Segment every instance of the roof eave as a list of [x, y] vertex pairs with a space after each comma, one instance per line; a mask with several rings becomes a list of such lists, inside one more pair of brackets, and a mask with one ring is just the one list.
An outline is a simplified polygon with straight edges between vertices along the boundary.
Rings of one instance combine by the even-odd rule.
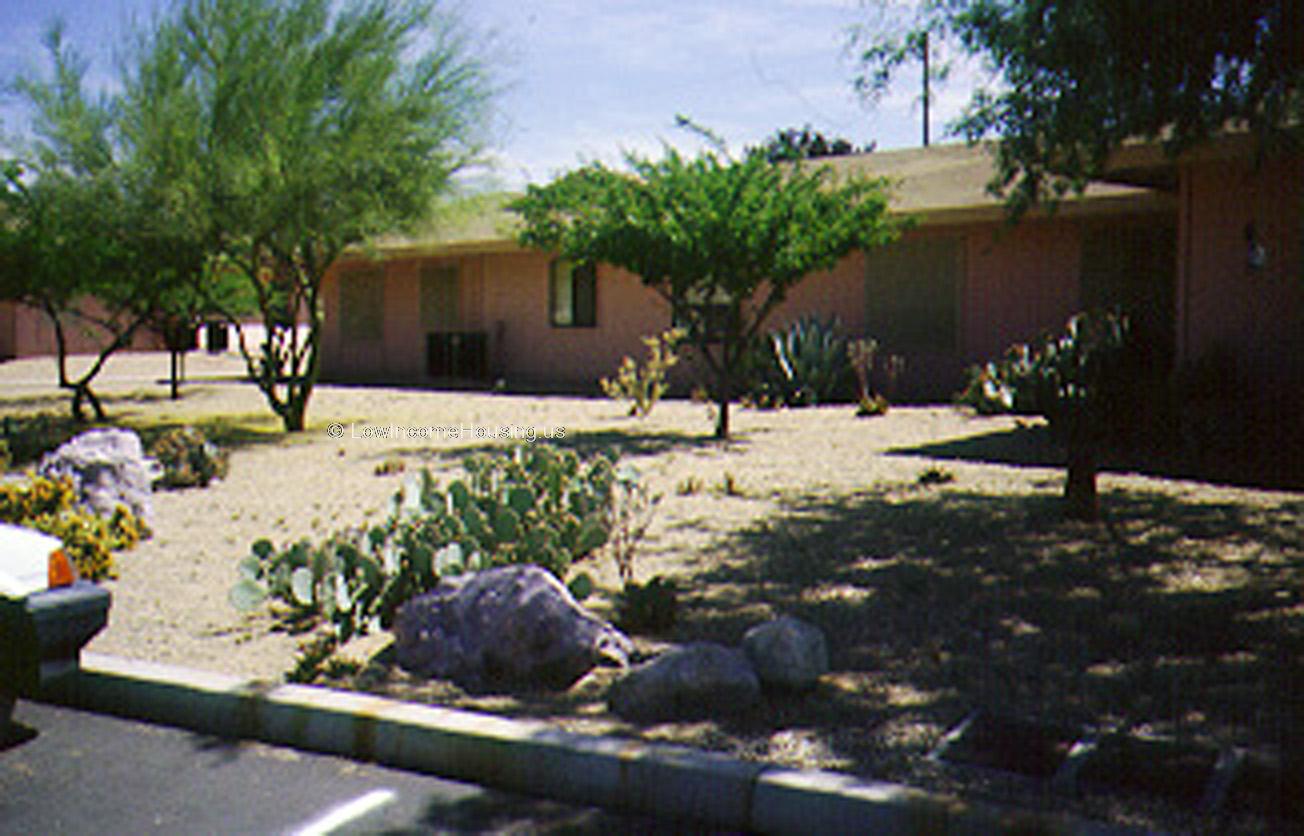
[[[1064, 199], [1051, 209], [1033, 211], [1028, 214], [1027, 220], [1049, 219], [1066, 217], [1075, 218], [1166, 212], [1175, 209], [1175, 196], [1164, 192], [1150, 191], [1141, 193]], [[918, 227], [952, 226], [958, 224], [1000, 222], [1008, 218], [1006, 207], [998, 202], [982, 206], [964, 206], [936, 208], [912, 214]], [[898, 214], [911, 215], [907, 212]]]

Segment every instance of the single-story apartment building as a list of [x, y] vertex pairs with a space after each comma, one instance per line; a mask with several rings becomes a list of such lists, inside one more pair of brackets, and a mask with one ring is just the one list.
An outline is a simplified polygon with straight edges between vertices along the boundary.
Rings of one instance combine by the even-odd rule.
[[[1174, 191], [1145, 183], [1102, 183], [1061, 204], [1053, 214], [1034, 213], [1011, 226], [1000, 201], [985, 191], [994, 166], [988, 146], [944, 145], [829, 159], [841, 171], [888, 177], [895, 185], [892, 209], [915, 218], [915, 226], [896, 243], [872, 252], [851, 254], [830, 272], [812, 276], [794, 288], [768, 324], [776, 328], [806, 315], [837, 316], [847, 335], [874, 337], [884, 351], [904, 356], [903, 392], [914, 399], [947, 399], [962, 386], [964, 367], [995, 357], [1013, 343], [1062, 326], [1071, 313], [1086, 307], [1120, 304], [1136, 310], [1158, 364], [1170, 365], [1178, 355], [1179, 201]], [[607, 265], [577, 270], [547, 253], [525, 249], [516, 244], [514, 217], [497, 200], [485, 211], [441, 227], [432, 235], [381, 239], [371, 251], [343, 257], [329, 272], [324, 290], [323, 379], [432, 385], [503, 379], [513, 388], [595, 391], [597, 378], [611, 375], [624, 355], [644, 356], [640, 337], [665, 330], [673, 320], [670, 306], [637, 277]]]
[[[57, 355], [57, 342], [53, 324], [48, 315], [39, 309], [15, 301], [0, 301], [0, 361], [19, 358]], [[113, 336], [108, 330], [77, 317], [66, 317], [64, 336], [69, 355], [96, 354], [110, 343]], [[196, 328], [191, 348], [212, 353], [239, 353], [238, 339], [234, 327], [222, 320], [210, 320]], [[167, 349], [166, 337], [156, 328], [141, 326], [133, 335], [125, 351], [163, 351]], [[251, 348], [261, 345], [265, 335], [265, 328], [260, 319], [250, 316], [240, 323], [246, 342]], [[92, 298], [81, 303], [90, 314], [98, 316], [101, 312]], [[307, 325], [299, 324], [300, 339], [307, 339]]]
[[[57, 342], [53, 323], [42, 310], [15, 301], [0, 301], [0, 360], [38, 356], [51, 356], [57, 354]], [[111, 341], [112, 335], [105, 329], [88, 321], [70, 316], [64, 324], [64, 337], [68, 354], [96, 354]], [[161, 334], [147, 328], [140, 328], [134, 335], [127, 350], [150, 351], [163, 350], [166, 344]], [[87, 299], [81, 303], [88, 314], [95, 316], [103, 316], [103, 310], [94, 299]]]

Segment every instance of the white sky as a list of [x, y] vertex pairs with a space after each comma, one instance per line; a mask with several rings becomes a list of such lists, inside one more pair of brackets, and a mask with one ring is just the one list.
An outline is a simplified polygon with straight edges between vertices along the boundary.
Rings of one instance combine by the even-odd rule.
[[[469, 25], [484, 34], [502, 85], [492, 181], [516, 189], [526, 182], [544, 182], [558, 173], [594, 158], [617, 164], [624, 149], [655, 155], [665, 141], [690, 151], [695, 145], [691, 136], [673, 125], [678, 112], [724, 137], [733, 149], [757, 142], [777, 129], [810, 125], [829, 136], [844, 136], [859, 145], [876, 140], [880, 149], [918, 145], [921, 131], [917, 69], [907, 69], [890, 95], [873, 107], [860, 103], [851, 87], [855, 69], [847, 53], [848, 29], [868, 16], [857, 0], [464, 0], [458, 5]], [[0, 78], [45, 69], [41, 33], [55, 15], [66, 20], [68, 40], [91, 62], [90, 83], [106, 86], [114, 76], [114, 57], [131, 17], [146, 18], [159, 3], [151, 0], [0, 0]], [[961, 67], [934, 96], [932, 127], [934, 142], [967, 99], [976, 73]], [[0, 102], [0, 119], [9, 130], [22, 123], [11, 102]]]

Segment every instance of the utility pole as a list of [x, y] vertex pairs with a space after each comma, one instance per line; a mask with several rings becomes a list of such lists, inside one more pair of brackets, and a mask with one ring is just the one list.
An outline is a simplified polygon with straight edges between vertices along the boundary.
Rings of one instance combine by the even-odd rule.
[[930, 143], [929, 126], [930, 85], [929, 51], [929, 34], [926, 30], [923, 34], [922, 49], [922, 109], [923, 113], [922, 136], [922, 143], [924, 147], [928, 147]]

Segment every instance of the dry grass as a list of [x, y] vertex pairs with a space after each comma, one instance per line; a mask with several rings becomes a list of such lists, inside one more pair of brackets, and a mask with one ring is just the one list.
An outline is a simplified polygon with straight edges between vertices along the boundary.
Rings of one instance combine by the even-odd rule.
[[[1018, 783], [941, 767], [925, 757], [947, 729], [977, 707], [1055, 723], [1164, 734], [1216, 744], [1278, 748], [1292, 758], [1304, 742], [1304, 528], [1304, 494], [1233, 488], [1133, 474], [1103, 477], [1105, 524], [1065, 523], [1058, 513], [1059, 472], [1043, 429], [1006, 418], [972, 418], [946, 408], [895, 410], [883, 418], [855, 419], [852, 407], [773, 413], [740, 412], [735, 442], [713, 444], [701, 406], [667, 401], [646, 421], [629, 420], [609, 401], [323, 387], [314, 402], [314, 426], [333, 420], [381, 423], [566, 426], [565, 443], [583, 451], [612, 445], [640, 467], [663, 500], [636, 565], [639, 579], [668, 574], [684, 589], [683, 617], [671, 635], [638, 639], [649, 654], [667, 641], [711, 640], [737, 644], [746, 627], [779, 612], [820, 624], [830, 639], [833, 672], [808, 696], [772, 697], [751, 713], [709, 721], [641, 726], [608, 715], [602, 701], [613, 672], [599, 670], [565, 694], [467, 695], [449, 684], [417, 682], [389, 666], [382, 639], [346, 650], [362, 670], [335, 683], [422, 701], [549, 719], [571, 729], [683, 742], [753, 758], [850, 772], [1169, 829], [1256, 829], [1265, 823], [1249, 819], [1202, 820], [1152, 801], [1047, 796]], [[261, 535], [281, 540], [317, 535], [375, 514], [404, 475], [376, 476], [377, 465], [394, 460], [448, 474], [476, 440], [431, 444], [334, 440], [318, 429], [287, 441], [270, 430], [249, 387], [215, 384], [196, 387], [179, 404], [127, 395], [114, 403], [127, 423], [149, 428], [204, 421], [235, 450], [228, 481], [206, 491], [156, 495], [156, 541], [123, 558], [123, 578], [115, 586], [114, 624], [95, 649], [264, 676], [288, 669], [295, 644], [266, 616], [243, 620], [218, 603], [248, 542]], [[609, 559], [586, 565], [599, 583], [593, 607], [609, 616], [618, 582]], [[920, 478], [932, 468], [954, 479]]]

